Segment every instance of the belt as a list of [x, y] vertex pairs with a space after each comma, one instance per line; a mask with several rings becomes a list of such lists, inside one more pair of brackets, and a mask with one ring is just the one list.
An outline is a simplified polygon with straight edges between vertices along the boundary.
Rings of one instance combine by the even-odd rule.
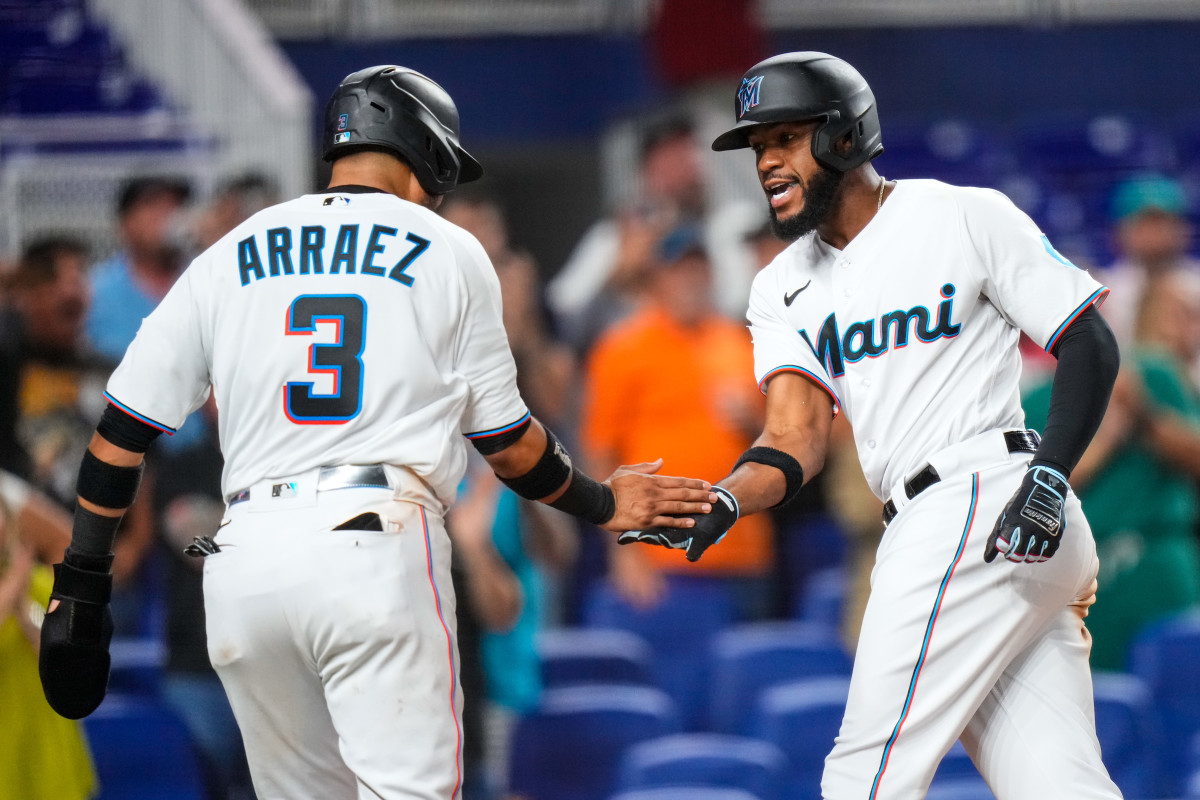
[[[1035, 452], [1041, 439], [1035, 430], [1013, 430], [1004, 432], [1003, 436], [1009, 453], [1026, 452], [1031, 453]], [[930, 463], [904, 484], [905, 495], [910, 500], [930, 487], [941, 481], [941, 477]], [[886, 527], [896, 515], [897, 510], [893, 500], [889, 499], [884, 505], [883, 520]]]
[[[316, 492], [353, 488], [391, 488], [383, 465], [351, 465], [320, 467]], [[271, 497], [288, 497], [294, 490], [294, 486], [286, 481], [271, 485]], [[251, 499], [251, 489], [245, 489], [233, 495], [228, 502], [230, 506]]]

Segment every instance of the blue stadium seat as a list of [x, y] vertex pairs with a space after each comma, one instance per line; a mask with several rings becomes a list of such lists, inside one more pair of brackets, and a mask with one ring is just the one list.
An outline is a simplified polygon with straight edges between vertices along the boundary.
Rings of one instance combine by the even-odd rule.
[[1096, 726], [1104, 762], [1111, 776], [1126, 798], [1154, 797], [1156, 786], [1156, 755], [1160, 741], [1158, 732], [1154, 723], [1150, 691], [1143, 681], [1133, 676], [1119, 673], [1095, 673], [1093, 679]]
[[1167, 168], [1171, 153], [1169, 144], [1159, 132], [1141, 124], [1136, 119], [1109, 113], [1091, 118], [1065, 117], [1053, 119], [1039, 118], [1024, 125], [1016, 138], [1019, 161], [1045, 174], [1072, 177], [1102, 174], [1126, 174], [1135, 171]]
[[845, 569], [837, 568], [830, 568], [811, 574], [806, 581], [803, 591], [796, 595], [793, 616], [798, 619], [836, 629], [841, 625], [848, 580]]
[[991, 791], [981, 777], [977, 777], [944, 782], [940, 784], [932, 785], [926, 795], [926, 800], [994, 800], [994, 796]]
[[1130, 664], [1131, 672], [1149, 687], [1152, 706], [1155, 710], [1160, 726], [1160, 761], [1163, 771], [1160, 793], [1171, 795], [1181, 794], [1189, 776], [1190, 744], [1200, 730], [1200, 682], [1195, 679], [1196, 664], [1200, 664], [1200, 612], [1190, 612], [1148, 627], [1135, 640], [1131, 649]]
[[110, 653], [112, 660], [109, 685], [109, 692], [115, 692], [153, 697], [157, 696], [166, 659], [165, 643], [158, 637], [114, 637], [110, 645]]
[[778, 685], [764, 691], [759, 697], [750, 727], [751, 735], [776, 744], [789, 758], [789, 778], [786, 796], [794, 800], [821, 800], [820, 782], [825, 758], [832, 748], [843, 716], [849, 688], [849, 678], [826, 678], [799, 681]]
[[877, 160], [877, 169], [889, 178], [933, 178], [958, 185], [977, 186], [994, 186], [996, 177], [1009, 168], [1012, 158], [994, 135], [965, 120], [941, 120], [930, 124], [910, 125], [888, 124], [884, 137], [885, 151]]
[[783, 561], [787, 579], [792, 586], [806, 586], [812, 576], [828, 569], [845, 567], [847, 558], [848, 542], [846, 535], [835, 519], [824, 513], [810, 513], [798, 517], [790, 521], [777, 538], [781, 545]]
[[643, 742], [629, 749], [623, 758], [619, 772], [619, 787], [623, 790], [647, 789], [659, 787], [699, 786], [741, 789], [763, 800], [783, 800], [787, 766], [786, 756], [777, 746], [760, 740], [709, 733], [693, 733], [664, 737]]
[[613, 796], [609, 800], [765, 800], [743, 790], [727, 788], [687, 786], [675, 786], [658, 788], [627, 791]]
[[653, 685], [651, 648], [644, 639], [629, 631], [614, 629], [573, 629], [563, 628], [544, 631], [538, 634], [536, 645], [542, 668], [543, 685], [548, 688], [584, 683]]
[[633, 632], [648, 642], [654, 653], [652, 668], [656, 684], [673, 698], [679, 707], [685, 727], [695, 729], [703, 722], [707, 707], [709, 678], [707, 670], [709, 646], [712, 636], [734, 620], [733, 604], [725, 586], [718, 580], [670, 576], [667, 580], [667, 591], [658, 606], [644, 610], [633, 607], [618, 596], [606, 582], [595, 583], [585, 598], [582, 615], [584, 626], [591, 628], [615, 628]]
[[510, 788], [513, 793], [541, 800], [604, 800], [613, 790], [619, 762], [625, 750], [638, 742], [680, 732], [679, 717], [674, 704], [666, 694], [654, 688], [620, 685], [583, 685], [546, 690], [537, 709], [519, 722], [514, 733], [510, 769]]
[[756, 698], [769, 686], [814, 677], [850, 676], [851, 662], [834, 629], [813, 623], [799, 622], [769, 622], [746, 624], [722, 631], [713, 639], [710, 688], [711, 694], [709, 723], [712, 730], [734, 734], [746, 734]]
[[169, 709], [144, 697], [110, 693], [97, 711], [83, 721], [102, 792], [98, 800], [203, 800], [205, 794], [197, 752], [185, 726]]
[[932, 785], [937, 786], [948, 783], [972, 780], [982, 780], [977, 769], [967, 753], [961, 742], [955, 742], [940, 763], [933, 779]]

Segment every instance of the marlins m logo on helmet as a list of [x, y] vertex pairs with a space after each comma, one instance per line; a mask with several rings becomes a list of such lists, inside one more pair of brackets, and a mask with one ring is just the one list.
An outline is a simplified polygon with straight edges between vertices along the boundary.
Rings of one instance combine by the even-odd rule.
[[739, 103], [739, 119], [746, 114], [748, 110], [758, 105], [759, 101], [759, 92], [763, 77], [762, 75], [742, 79], [742, 84], [738, 91], [737, 96]]

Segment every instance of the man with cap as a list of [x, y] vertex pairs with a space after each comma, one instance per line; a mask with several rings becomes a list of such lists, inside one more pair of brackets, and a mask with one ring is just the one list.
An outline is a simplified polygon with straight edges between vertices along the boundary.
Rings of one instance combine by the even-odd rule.
[[1112, 298], [1104, 306], [1104, 316], [1123, 345], [1132, 344], [1137, 311], [1145, 285], [1154, 279], [1178, 270], [1189, 272], [1200, 278], [1200, 262], [1188, 255], [1192, 231], [1187, 217], [1188, 203], [1186, 194], [1179, 182], [1164, 175], [1149, 173], [1128, 178], [1116, 185], [1111, 198], [1111, 214], [1114, 224], [1113, 237], [1120, 258], [1103, 272], [1104, 283], [1112, 289]]
[[[750, 148], [777, 234], [793, 243], [755, 278], [748, 316], [754, 341], [754, 371], [768, 403], [762, 433], [719, 484], [713, 512], [688, 530], [651, 529], [621, 537], [684, 550], [696, 560], [741, 517], [789, 502], [824, 464], [834, 414], [846, 413], [870, 488], [884, 503], [884, 525], [840, 730], [825, 765], [821, 791], [827, 800], [913, 800], [924, 797], [942, 756], [960, 739], [998, 800], [1121, 797], [1101, 761], [1093, 718], [1087, 635], [1080, 609], [1093, 594], [1097, 548], [1068, 479], [1102, 418], [1118, 369], [1117, 343], [1094, 307], [1108, 291], [1061, 256], [1030, 219], [998, 192], [922, 180], [886, 181], [870, 163], [884, 148], [874, 96], [863, 77], [846, 62], [823, 53], [801, 52], [772, 57], [748, 70], [735, 97], [736, 126], [713, 142], [716, 150]], [[1025, 428], [1018, 392], [1021, 330], [1059, 360], [1044, 438]], [[735, 532], [723, 548], [740, 546]]]
[[261, 210], [198, 256], [143, 324], [108, 384], [107, 407], [81, 464], [71, 545], [56, 571], [54, 594], [41, 632], [40, 673], [48, 701], [63, 717], [86, 717], [103, 701], [108, 679], [112, 545], [116, 525], [137, 494], [144, 454], [157, 435], [172, 432], [212, 394], [219, 412], [224, 518], [209, 536], [197, 536], [186, 552], [202, 559], [208, 651], [242, 730], [256, 795], [262, 800], [456, 799], [462, 788], [461, 706], [449, 542], [442, 521], [467, 464], [469, 442], [513, 491], [615, 531], [651, 524], [691, 527], [695, 522], [665, 513], [705, 513], [714, 499], [704, 481], [655, 476], [659, 463], [621, 469], [602, 484], [577, 469], [556, 436], [530, 415], [516, 387], [515, 365], [504, 333], [497, 276], [477, 240], [433, 212], [447, 192], [482, 175], [482, 168], [460, 143], [458, 109], [442, 87], [414, 70], [384, 64], [345, 77], [326, 108], [323, 153], [332, 164], [330, 188]]

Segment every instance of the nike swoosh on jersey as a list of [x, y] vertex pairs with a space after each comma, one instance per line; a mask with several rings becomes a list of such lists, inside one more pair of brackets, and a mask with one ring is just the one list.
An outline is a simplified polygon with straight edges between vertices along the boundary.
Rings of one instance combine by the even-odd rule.
[[794, 291], [789, 294], [785, 292], [784, 299], [784, 304], [789, 307], [799, 293], [803, 292], [811, 283], [811, 278], [805, 285]]

